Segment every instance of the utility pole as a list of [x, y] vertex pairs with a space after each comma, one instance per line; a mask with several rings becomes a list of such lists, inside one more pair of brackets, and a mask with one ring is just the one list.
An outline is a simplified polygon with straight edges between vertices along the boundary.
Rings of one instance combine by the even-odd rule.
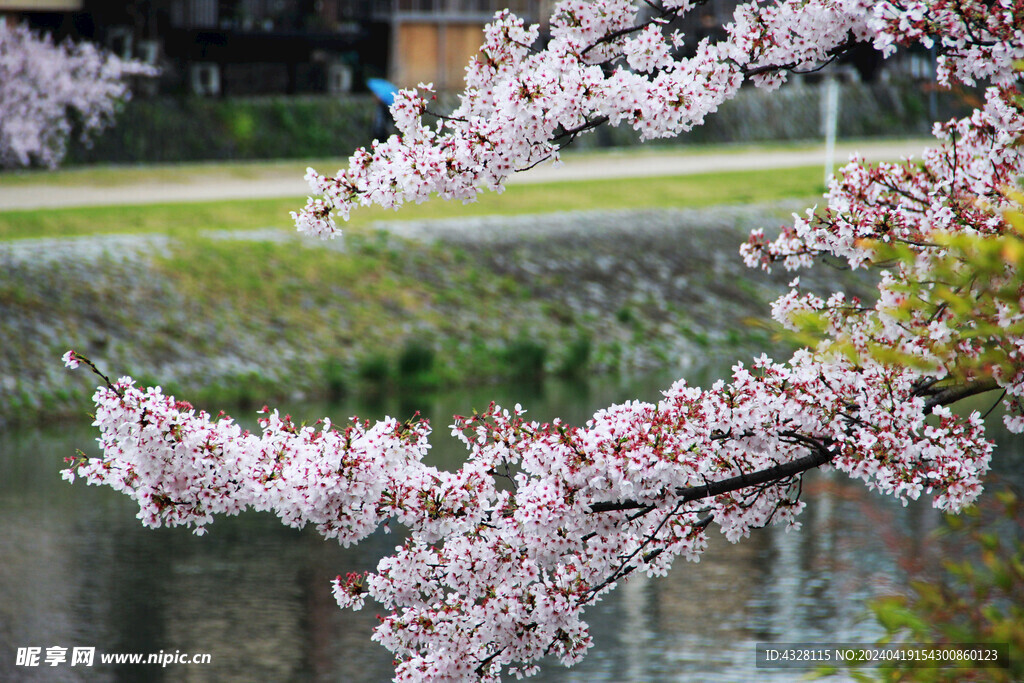
[[824, 183], [827, 188], [833, 174], [836, 137], [837, 133], [838, 117], [839, 86], [836, 77], [831, 74], [825, 79], [822, 87], [824, 87], [822, 113], [822, 125], [825, 138], [826, 156], [824, 170]]

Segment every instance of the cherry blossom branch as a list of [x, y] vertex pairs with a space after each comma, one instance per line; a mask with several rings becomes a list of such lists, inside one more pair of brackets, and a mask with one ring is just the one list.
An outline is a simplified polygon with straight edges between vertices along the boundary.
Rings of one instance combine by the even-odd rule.
[[698, 0], [687, 7], [681, 6], [677, 8], [659, 7], [650, 2], [644, 2], [650, 7], [659, 12], [658, 15], [644, 22], [617, 30], [603, 36], [586, 47], [580, 53], [580, 57], [584, 58], [593, 50], [605, 44], [612, 43], [618, 39], [640, 32], [650, 26], [657, 26], [666, 21], [668, 17], [678, 17], [696, 8], [707, 4], [708, 0]]
[[294, 217], [300, 230], [325, 237], [338, 234], [332, 217], [371, 203], [393, 208], [436, 195], [470, 201], [485, 189], [499, 189], [509, 174], [557, 156], [561, 144], [602, 125], [629, 125], [645, 139], [674, 136], [699, 124], [748, 81], [768, 90], [780, 86], [789, 72], [820, 66], [859, 41], [889, 54], [899, 45], [930, 45], [941, 36], [940, 82], [989, 82], [984, 103], [969, 116], [935, 126], [938, 145], [913, 163], [869, 165], [856, 158], [831, 181], [823, 210], [795, 217], [773, 241], [757, 230], [740, 250], [748, 266], [806, 268], [820, 257], [858, 268], [878, 265], [877, 298], [869, 305], [838, 291], [822, 296], [802, 290], [798, 277], [772, 305], [772, 318], [796, 333], [812, 328], [814, 343], [781, 363], [762, 356], [704, 390], [677, 381], [657, 403], [629, 402], [599, 411], [582, 427], [526, 422], [521, 406], [455, 419], [451, 433], [467, 447], [467, 462], [454, 473], [423, 465], [431, 427], [425, 421], [300, 425], [265, 408], [256, 434], [125, 378], [96, 391], [102, 457], [75, 460], [63, 476], [109, 486], [137, 500], [144, 525], [191, 525], [201, 534], [218, 515], [249, 509], [272, 511], [291, 527], [312, 524], [326, 537], [353, 544], [387, 523], [407, 527], [408, 540], [368, 573], [334, 581], [338, 605], [359, 609], [369, 596], [385, 609], [373, 638], [396, 655], [396, 680], [498, 680], [502, 674], [530, 675], [549, 653], [571, 665], [592, 645], [582, 609], [638, 570], [662, 576], [677, 558], [699, 559], [712, 521], [733, 543], [769, 524], [797, 525], [804, 472], [826, 465], [904, 502], [929, 495], [937, 508], [954, 511], [978, 498], [993, 452], [980, 414], [955, 415], [948, 406], [961, 398], [1002, 388], [1008, 429], [1024, 434], [1024, 282], [1024, 216], [1021, 198], [1003, 191], [1024, 174], [1024, 113], [1013, 63], [1024, 56], [1019, 36], [1022, 10], [973, 3], [958, 16], [955, 0], [872, 3], [790, 0], [739, 5], [722, 41], [701, 40], [687, 57], [678, 57], [681, 38], [648, 21], [637, 27], [637, 6], [628, 0], [563, 1], [551, 23], [550, 41], [537, 50], [538, 29], [502, 11], [487, 28], [481, 56], [468, 65], [466, 90], [451, 117], [426, 126], [428, 87], [399, 94], [392, 110], [400, 134], [357, 152], [337, 177], [306, 174], [316, 196]]
[[0, 20], [0, 168], [39, 165], [54, 168], [64, 159], [69, 141], [75, 133], [87, 144], [92, 135], [111, 125], [121, 103], [130, 98], [129, 80], [134, 77], [151, 77], [158, 73], [155, 68], [138, 62], [123, 60], [88, 43], [55, 42], [50, 36], [33, 31], [26, 26]]
[[[799, 68], [800, 63], [796, 62], [779, 65], [767, 64], [754, 67], [748, 66], [741, 68], [740, 72], [746, 78], [784, 71], [794, 71]], [[850, 34], [844, 42], [826, 51], [826, 58], [824, 62], [818, 66], [811, 69], [804, 73], [810, 73], [821, 69], [840, 57], [851, 49], [857, 45], [858, 41]]]
[[62, 360], [67, 368], [73, 369], [77, 368], [80, 364], [85, 364], [95, 374], [104, 381], [105, 385], [110, 389], [114, 389], [114, 385], [108, 377], [102, 372], [98, 368], [91, 360], [83, 355], [72, 350], [67, 352], [63, 355]]
[[926, 397], [925, 406], [927, 411], [939, 406], [947, 406], [969, 397], [1001, 389], [997, 380], [993, 377], [984, 377], [976, 380], [939, 388], [931, 386], [917, 394]]
[[[680, 503], [670, 512], [666, 516], [652, 534], [647, 537], [642, 545], [637, 548], [626, 558], [622, 562], [618, 568], [610, 574], [608, 578], [590, 589], [587, 595], [582, 598], [579, 604], [582, 606], [591, 604], [602, 591], [636, 571], [639, 565], [628, 565], [629, 561], [633, 559], [644, 548], [654, 541], [657, 533], [671, 517], [677, 513], [684, 503]], [[692, 523], [691, 528], [695, 531], [706, 529], [714, 520], [713, 515], [708, 515]], [[645, 562], [655, 559], [656, 555], [646, 557]], [[660, 554], [664, 549], [659, 548], [651, 552]]]
[[[580, 125], [573, 128], [560, 130], [551, 138], [551, 142], [556, 143], [568, 137], [570, 142], [581, 134], [597, 128], [608, 123], [610, 117], [602, 116], [594, 119], [590, 119]], [[529, 170], [527, 169], [516, 169], [519, 170]]]
[[[829, 463], [835, 456], [828, 444], [791, 432], [786, 432], [787, 436], [805, 443], [813, 452], [807, 456], [755, 472], [743, 473], [733, 477], [699, 486], [677, 489], [674, 496], [682, 503], [691, 502], [721, 495], [764, 484], [777, 482]], [[629, 510], [648, 507], [635, 501], [626, 500], [606, 503], [597, 502], [590, 505], [590, 511], [594, 513]]]

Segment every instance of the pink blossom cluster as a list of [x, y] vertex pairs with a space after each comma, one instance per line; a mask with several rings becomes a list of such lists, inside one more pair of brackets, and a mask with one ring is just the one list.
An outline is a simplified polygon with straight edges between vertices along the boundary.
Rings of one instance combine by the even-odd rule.
[[966, 118], [935, 125], [934, 134], [944, 145], [923, 151], [921, 162], [909, 158], [900, 163], [882, 163], [872, 166], [855, 157], [830, 183], [825, 211], [810, 210], [783, 229], [781, 236], [770, 245], [765, 242], [762, 231], [756, 232], [742, 250], [748, 266], [779, 262], [789, 270], [812, 265], [817, 258], [828, 254], [846, 261], [855, 269], [869, 263], [872, 253], [861, 245], [865, 240], [920, 245], [927, 243], [929, 234], [972, 232], [996, 235], [1005, 229], [1000, 211], [1014, 203], [1004, 195], [1024, 169], [1024, 156], [1016, 143], [1024, 136], [1024, 109], [1017, 88], [992, 88], [987, 91], [984, 106]]
[[[770, 523], [798, 526], [802, 473], [828, 466], [904, 502], [928, 495], [940, 509], [956, 511], [977, 498], [993, 452], [977, 413], [959, 417], [946, 406], [960, 397], [999, 387], [1008, 391], [1010, 428], [1024, 432], [1024, 338], [998, 332], [1024, 323], [1024, 294], [981, 306], [975, 323], [954, 316], [927, 278], [944, 253], [940, 235], [1001, 236], [1010, 229], [1002, 211], [1019, 206], [1005, 191], [1024, 171], [1018, 147], [1024, 123], [1012, 62], [1020, 56], [1022, 9], [1008, 0], [927, 3], [808, 0], [740, 5], [722, 42], [702, 41], [681, 58], [685, 37], [666, 31], [664, 21], [693, 9], [690, 1], [648, 3], [647, 20], [626, 0], [566, 0], [557, 4], [548, 45], [537, 48], [538, 30], [503, 11], [486, 30], [484, 47], [467, 69], [467, 89], [454, 113], [427, 126], [429, 86], [401, 94], [392, 109], [401, 134], [354, 153], [349, 168], [332, 177], [307, 173], [316, 196], [295, 218], [301, 230], [323, 236], [338, 234], [332, 218], [365, 203], [396, 207], [436, 195], [470, 201], [483, 189], [499, 189], [510, 173], [558, 156], [559, 144], [604, 123], [631, 125], [648, 138], [673, 135], [698, 124], [748, 78], [771, 89], [793, 70], [815, 68], [859, 40], [888, 51], [901, 44], [936, 45], [948, 81], [992, 80], [984, 105], [970, 116], [935, 127], [940, 145], [921, 160], [870, 167], [856, 159], [831, 183], [824, 210], [799, 217], [774, 240], [757, 231], [741, 251], [750, 266], [801, 268], [827, 257], [857, 268], [877, 265], [878, 244], [901, 245], [914, 255], [880, 273], [877, 302], [866, 303], [837, 291], [822, 297], [800, 289], [798, 278], [772, 308], [778, 321], [796, 328], [801, 315], [817, 316], [824, 324], [824, 341], [781, 364], [763, 356], [704, 390], [677, 381], [658, 403], [632, 402], [598, 411], [584, 426], [526, 421], [521, 406], [454, 420], [451, 433], [468, 447], [467, 463], [454, 473], [424, 465], [430, 427], [421, 421], [303, 425], [265, 410], [258, 435], [125, 378], [100, 388], [95, 396], [102, 457], [76, 459], [65, 476], [111, 486], [137, 500], [143, 523], [208, 527], [216, 513], [271, 509], [293, 527], [312, 523], [326, 536], [351, 544], [391, 521], [409, 528], [411, 536], [372, 572], [337, 578], [332, 589], [340, 605], [359, 609], [369, 596], [387, 610], [373, 637], [396, 655], [396, 680], [496, 680], [503, 674], [530, 675], [545, 655], [575, 663], [592, 644], [583, 611], [636, 571], [662, 576], [677, 557], [698, 560], [713, 523], [733, 542]], [[970, 362], [999, 349], [1009, 361], [983, 377]], [[92, 362], [71, 352], [67, 364]]]
[[544, 50], [532, 49], [539, 30], [507, 12], [499, 13], [485, 31], [485, 43], [466, 69], [466, 89], [456, 110], [431, 125], [423, 121], [432, 91], [429, 85], [401, 93], [392, 108], [399, 134], [354, 153], [349, 167], [330, 178], [310, 169], [306, 177], [315, 195], [303, 210], [292, 214], [300, 231], [326, 237], [337, 233], [334, 213], [346, 219], [354, 206], [375, 204], [396, 208], [407, 202], [422, 202], [434, 195], [471, 202], [482, 189], [499, 190], [509, 174], [558, 157], [559, 140], [568, 140], [602, 122], [631, 125], [647, 139], [675, 136], [699, 124], [739, 89], [748, 68], [762, 85], [777, 85], [785, 69], [812, 66], [845, 42], [865, 13], [857, 4], [795, 0], [774, 5], [743, 5], [736, 12], [736, 22], [728, 27], [730, 40], [718, 44], [702, 39], [691, 58], [673, 57], [685, 38], [677, 33], [666, 35], [662, 28], [669, 17], [689, 11], [690, 3], [667, 3], [659, 16], [638, 25], [636, 4], [623, 0], [565, 0], [557, 5], [550, 24], [550, 38]]
[[[678, 381], [658, 404], [632, 402], [599, 411], [584, 427], [526, 422], [520, 407], [510, 412], [496, 407], [474, 418], [457, 418], [451, 430], [469, 449], [467, 464], [452, 474], [422, 464], [430, 428], [423, 422], [354, 423], [337, 430], [327, 421], [305, 428], [266, 410], [259, 436], [245, 431], [227, 417], [214, 418], [153, 388], [141, 390], [128, 377], [98, 391], [96, 420], [104, 457], [75, 460], [64, 476], [113, 487], [139, 502], [139, 517], [147, 526], [188, 525], [202, 533], [216, 514], [234, 514], [244, 509], [272, 510], [289, 526], [315, 525], [320, 533], [346, 544], [358, 541], [391, 519], [411, 529], [411, 537], [369, 575], [351, 575], [334, 583], [338, 603], [358, 609], [369, 596], [390, 610], [373, 637], [397, 656], [397, 680], [496, 679], [505, 668], [530, 667], [550, 653], [571, 664], [592, 644], [582, 611], [636, 570], [663, 576], [677, 556], [698, 560], [713, 521], [732, 542], [771, 522], [798, 526], [800, 472], [827, 464], [905, 501], [932, 494], [938, 507], [954, 510], [977, 498], [992, 451], [977, 413], [964, 420], [936, 407], [937, 424], [926, 424], [926, 401], [915, 393], [915, 372], [892, 367], [821, 363], [811, 352], [801, 352], [785, 365], [761, 356], [750, 369], [737, 364], [731, 380], [702, 391]], [[743, 477], [795, 464], [775, 478], [753, 483]]]
[[889, 53], [899, 44], [942, 45], [941, 72], [943, 82], [987, 79], [1004, 85], [1016, 81], [1015, 61], [1024, 57], [1017, 2], [867, 2], [863, 0], [797, 0], [739, 5], [724, 41], [700, 40], [689, 57], [675, 57], [686, 37], [663, 28], [670, 18], [692, 9], [690, 3], [668, 2], [654, 19], [639, 23], [636, 4], [627, 0], [565, 0], [557, 5], [550, 24], [550, 39], [543, 50], [532, 49], [539, 29], [504, 11], [486, 29], [485, 43], [466, 69], [466, 88], [458, 108], [432, 125], [424, 120], [433, 90], [428, 84], [401, 94], [392, 109], [400, 134], [355, 152], [348, 167], [329, 177], [310, 169], [306, 177], [316, 197], [293, 216], [300, 231], [325, 237], [338, 233], [333, 214], [346, 219], [355, 206], [376, 204], [396, 208], [407, 202], [421, 202], [434, 195], [471, 202], [482, 189], [498, 190], [509, 174], [558, 157], [559, 141], [567, 141], [601, 123], [631, 125], [647, 139], [675, 136], [699, 124], [737, 91], [746, 77], [765, 89], [780, 86], [791, 71], [815, 69], [855, 42], [869, 42]]
[[1015, 63], [1024, 57], [1024, 27], [1020, 24], [1024, 4], [1017, 0], [995, 0], [990, 2], [979, 0], [914, 0], [910, 2], [877, 2], [871, 9], [868, 30], [874, 37], [874, 46], [890, 54], [897, 45], [919, 44], [929, 48], [935, 47], [939, 53], [937, 76], [940, 83], [947, 85], [958, 82], [971, 85], [986, 80], [997, 86], [1016, 81]]
[[[838, 258], [854, 268], [870, 267], [876, 258], [872, 244], [901, 245], [915, 255], [913, 263], [903, 262], [880, 273], [877, 300], [871, 306], [837, 292], [826, 299], [800, 290], [798, 278], [789, 292], [773, 303], [773, 318], [791, 329], [802, 314], [824, 315], [830, 340], [846, 342], [863, 355], [880, 346], [897, 350], [934, 382], [961, 375], [961, 368], [995, 348], [1017, 371], [995, 370], [997, 382], [1008, 392], [1006, 424], [1015, 433], [1024, 430], [1018, 398], [1024, 394], [1024, 375], [1020, 362], [1020, 339], [1001, 333], [979, 334], [978, 329], [1006, 330], [1024, 322], [1021, 301], [993, 304], [988, 298], [1002, 281], [1012, 281], [1014, 273], [1008, 263], [1003, 277], [976, 283], [975, 291], [963, 291], [964, 300], [978, 299], [967, 325], [935, 291], [933, 262], [947, 253], [941, 245], [944, 237], [958, 234], [997, 238], [1009, 229], [1002, 212], [1020, 208], [1014, 195], [1007, 192], [1024, 172], [1024, 157], [1018, 145], [1024, 137], [1024, 104], [1016, 87], [992, 87], [987, 90], [984, 106], [963, 119], [936, 125], [935, 134], [944, 145], [924, 152], [921, 162], [883, 163], [872, 167], [855, 158], [830, 184], [826, 209], [800, 216], [773, 241], [768, 241], [762, 231], [755, 231], [741, 250], [748, 265], [768, 268], [777, 263], [790, 270], [811, 266], [817, 259]], [[907, 306], [909, 297], [924, 305]]]
[[[259, 436], [243, 429], [228, 416], [212, 416], [163, 394], [159, 387], [140, 389], [127, 376], [108, 387], [101, 387], [94, 396], [103, 459], [78, 459], [64, 474], [71, 481], [81, 476], [90, 483], [107, 484], [137, 500], [144, 526], [187, 525], [202, 534], [217, 514], [235, 514], [246, 508], [274, 511], [286, 525], [300, 527], [314, 523], [321, 534], [347, 545], [361, 540], [393, 515], [403, 522], [409, 511], [394, 510], [395, 491], [410, 487], [427, 488], [434, 482], [427, 467], [417, 466], [428, 447], [428, 430], [420, 423], [408, 425], [389, 419], [370, 425], [354, 421], [343, 430], [334, 430], [328, 418], [315, 427], [295, 425], [290, 418], [265, 409]], [[401, 482], [380, 477], [381, 472], [401, 473]], [[423, 481], [406, 476], [416, 470]], [[73, 354], [67, 361], [78, 363]]]
[[[68, 138], [77, 131], [84, 140], [111, 123], [119, 104], [130, 95], [126, 79], [131, 76], [152, 76], [156, 73], [153, 68], [104, 53], [91, 44], [66, 42], [55, 44], [51, 37], [35, 33], [29, 27], [0, 21], [0, 167], [25, 166], [32, 164], [54, 167], [64, 158]], [[75, 125], [68, 117], [74, 113]]]

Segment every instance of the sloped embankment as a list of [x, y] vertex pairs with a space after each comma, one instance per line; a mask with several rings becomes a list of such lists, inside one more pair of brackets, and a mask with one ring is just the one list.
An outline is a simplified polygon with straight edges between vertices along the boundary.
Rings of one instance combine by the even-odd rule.
[[[254, 403], [287, 396], [333, 396], [349, 391], [376, 391], [492, 380], [511, 375], [575, 374], [698, 365], [710, 355], [729, 354], [741, 360], [772, 345], [768, 331], [750, 322], [767, 318], [769, 304], [791, 276], [785, 273], [766, 275], [744, 268], [736, 250], [751, 227], [780, 225], [797, 204], [688, 210], [614, 211], [378, 223], [375, 230], [347, 234], [342, 240], [320, 243], [273, 230], [209, 234], [186, 243], [167, 236], [98, 236], [65, 240], [24, 240], [0, 246], [0, 420], [33, 419], [59, 413], [83, 413], [96, 381], [85, 372], [67, 373], [58, 358], [71, 347], [93, 358], [112, 375], [129, 374], [205, 404]], [[833, 286], [836, 270], [819, 274], [818, 290]]]

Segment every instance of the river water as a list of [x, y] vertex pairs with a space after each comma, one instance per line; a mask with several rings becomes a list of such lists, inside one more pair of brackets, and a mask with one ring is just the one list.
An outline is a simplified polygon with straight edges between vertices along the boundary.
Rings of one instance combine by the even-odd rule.
[[[330, 580], [339, 573], [369, 569], [396, 544], [396, 537], [378, 534], [349, 550], [319, 538], [314, 532], [286, 529], [270, 515], [249, 514], [216, 521], [203, 538], [182, 529], [146, 530], [137, 521], [133, 502], [107, 489], [62, 483], [58, 472], [64, 457], [90, 449], [96, 434], [81, 422], [0, 434], [0, 680], [337, 681], [383, 681], [393, 675], [389, 653], [369, 640], [376, 620], [372, 603], [359, 612], [339, 611], [330, 594]], [[719, 681], [792, 680], [802, 672], [755, 670], [754, 644], [758, 642], [871, 642], [882, 633], [865, 614], [864, 599], [905, 587], [909, 578], [903, 567], [921, 554], [920, 536], [941, 522], [927, 503], [905, 508], [842, 477], [818, 474], [808, 477], [802, 531], [761, 530], [734, 546], [715, 533], [700, 564], [679, 561], [667, 578], [631, 580], [587, 613], [596, 642], [587, 658], [571, 670], [549, 661], [537, 681]], [[543, 388], [511, 386], [456, 391], [363, 404], [280, 406], [300, 418], [395, 415], [404, 418], [419, 409], [437, 427], [433, 459], [454, 469], [463, 451], [446, 436], [451, 415], [486, 407], [491, 399], [508, 406], [520, 401], [538, 421], [558, 416], [579, 423], [597, 409], [632, 397], [654, 401], [674, 377], [665, 373], [644, 378], [598, 380], [585, 385], [548, 381]], [[41, 647], [41, 661], [53, 646], [97, 648], [94, 666], [60, 664], [17, 667], [17, 648]], [[162, 653], [210, 653], [209, 664], [101, 666], [99, 653]], [[1021, 441], [996, 429], [998, 470], [1020, 472]]]

